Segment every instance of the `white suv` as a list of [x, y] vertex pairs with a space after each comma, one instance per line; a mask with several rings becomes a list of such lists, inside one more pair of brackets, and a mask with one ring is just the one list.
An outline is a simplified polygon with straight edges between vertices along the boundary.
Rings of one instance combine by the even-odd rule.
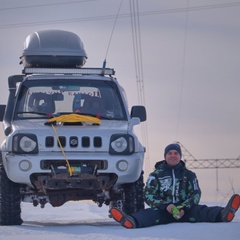
[[133, 106], [130, 113], [129, 112], [123, 89], [114, 76], [114, 70], [107, 68], [81, 68], [87, 58], [80, 38], [73, 33], [57, 30], [48, 30], [31, 34], [27, 39], [21, 60], [24, 66], [23, 74], [9, 77], [9, 96], [7, 105], [0, 105], [0, 119], [3, 123], [6, 138], [1, 146], [0, 163], [0, 225], [18, 225], [22, 223], [21, 214], [21, 201], [43, 206], [48, 203], [55, 207], [63, 205], [66, 201], [92, 200], [100, 206], [104, 204], [111, 206], [116, 205], [124, 209], [127, 214], [144, 208], [143, 189], [143, 163], [145, 150], [134, 133], [133, 127], [146, 119], [146, 111], [144, 106]]

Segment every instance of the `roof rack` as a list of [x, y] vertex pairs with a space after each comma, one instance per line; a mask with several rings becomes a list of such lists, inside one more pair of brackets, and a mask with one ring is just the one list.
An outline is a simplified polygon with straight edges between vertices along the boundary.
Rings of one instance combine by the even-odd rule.
[[73, 74], [92, 75], [100, 75], [105, 76], [103, 75], [108, 75], [110, 76], [115, 74], [115, 73], [114, 69], [108, 68], [31, 68], [27, 67], [22, 70], [22, 73], [26, 75], [35, 74]]

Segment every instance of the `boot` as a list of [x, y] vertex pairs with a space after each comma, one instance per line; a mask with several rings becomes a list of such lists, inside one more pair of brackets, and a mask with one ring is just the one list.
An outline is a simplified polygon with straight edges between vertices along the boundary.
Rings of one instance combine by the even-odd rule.
[[224, 222], [231, 222], [233, 219], [237, 210], [238, 210], [240, 203], [240, 196], [238, 194], [234, 194], [230, 199], [228, 202], [228, 203], [224, 209], [222, 210], [221, 211], [221, 220]]
[[120, 223], [123, 227], [131, 229], [132, 228], [136, 228], [136, 222], [133, 217], [129, 216], [131, 215], [126, 215], [124, 212], [119, 209], [113, 207], [110, 211], [113, 218], [115, 220]]

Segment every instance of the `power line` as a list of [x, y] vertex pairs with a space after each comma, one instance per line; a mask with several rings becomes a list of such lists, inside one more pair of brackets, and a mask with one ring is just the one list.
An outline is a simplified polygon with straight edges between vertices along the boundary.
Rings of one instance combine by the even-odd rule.
[[[139, 104], [140, 104], [145, 106], [145, 102], [144, 81], [143, 66], [142, 57], [141, 36], [141, 30], [140, 26], [139, 13], [138, 0], [131, 0], [129, 1], [130, 5], [131, 21], [132, 31], [133, 47], [134, 55], [134, 60], [136, 76], [137, 87], [138, 99]], [[142, 122], [141, 126], [142, 140], [147, 150], [146, 158], [149, 158], [149, 152], [148, 135], [147, 124]]]
[[70, 19], [51, 20], [47, 21], [34, 22], [20, 23], [8, 24], [0, 25], [0, 29], [13, 28], [17, 28], [29, 26], [45, 25], [54, 24], [70, 23], [75, 22], [93, 21], [103, 20], [107, 20], [112, 19], [116, 17], [116, 15], [105, 15], [105, 16], [87, 17], [78, 18]]
[[[71, 1], [55, 3], [41, 4], [24, 6], [10, 7], [4, 8], [0, 8], [0, 11], [12, 10], [19, 9], [33, 8], [46, 7], [60, 5], [67, 5], [71, 4], [88, 2], [95, 1], [100, 1], [98, 0], [80, 0], [76, 1]], [[189, 11], [195, 11], [209, 9], [230, 7], [239, 6], [240, 4], [239, 0], [238, 2], [227, 3], [217, 4], [207, 5], [194, 7], [190, 7], [189, 6]], [[167, 13], [180, 12], [187, 11], [188, 9], [188, 8], [172, 8], [170, 9], [163, 10], [157, 11], [151, 11], [152, 14], [162, 14]], [[150, 12], [142, 12], [144, 13], [140, 13], [140, 15], [145, 14], [149, 15], [147, 14]]]
[[[0, 25], [0, 29], [17, 28], [31, 26], [54, 24], [70, 23], [74, 22], [95, 21], [112, 19], [116, 17], [116, 15], [102, 15], [104, 16], [85, 17], [81, 18], [65, 19], [54, 20], [48, 21], [18, 23], [8, 24], [4, 24]], [[163, 14], [176, 13], [184, 12], [189, 11], [198, 11], [211, 9], [215, 9], [231, 7], [236, 7], [240, 6], [240, 2], [236, 2], [234, 3], [221, 4], [209, 5], [201, 6], [185, 8], [174, 8], [162, 10], [154, 11], [139, 12], [138, 15], [141, 16], [150, 16]], [[125, 13], [127, 14], [119, 14], [118, 18], [127, 18], [131, 17], [129, 13]], [[83, 1], [73, 1], [68, 3], [80, 2], [83, 2], [84, 0]], [[86, 0], [84, 1], [97, 1], [95, 0]], [[1, 10], [8, 10], [6, 9], [0, 9]], [[37, 7], [37, 5], [34, 6]], [[60, 3], [63, 4], [65, 3]]]
[[76, 1], [71, 1], [55, 3], [42, 4], [32, 5], [24, 6], [10, 7], [4, 8], [0, 8], [0, 11], [4, 11], [20, 9], [37, 8], [41, 7], [45, 7], [61, 5], [68, 5], [70, 4], [81, 3], [93, 1], [98, 1], [96, 0], [80, 0]]
[[141, 12], [140, 15], [151, 15], [164, 14], [180, 12], [193, 11], [199, 11], [213, 9], [225, 8], [232, 7], [236, 7], [240, 6], [240, 2], [233, 2], [235, 3], [218, 4], [211, 5], [207, 5], [192, 7], [174, 8], [162, 10], [156, 11]]
[[[183, 89], [185, 74], [186, 57], [187, 41], [188, 25], [189, 15], [189, 11], [187, 10], [186, 13], [185, 27], [184, 32], [184, 40], [183, 55], [183, 59], [181, 80], [180, 93], [179, 104], [179, 108], [177, 120], [176, 135], [176, 139], [178, 139], [179, 135], [178, 137], [180, 123], [181, 117], [182, 105]], [[188, 10], [189, 8], [189, 0], [187, 0], [187, 8]]]

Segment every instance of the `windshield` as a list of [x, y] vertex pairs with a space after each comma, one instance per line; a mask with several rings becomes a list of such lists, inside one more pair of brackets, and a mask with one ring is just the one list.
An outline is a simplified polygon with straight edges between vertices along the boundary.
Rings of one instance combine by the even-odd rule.
[[108, 119], [125, 120], [127, 119], [122, 100], [118, 88], [114, 82], [94, 80], [66, 79], [48, 79], [41, 80], [28, 80], [22, 83], [18, 97], [17, 105], [15, 111], [15, 118], [19, 119], [28, 118], [45, 118], [58, 115], [74, 113], [93, 116], [96, 116], [102, 119]]

